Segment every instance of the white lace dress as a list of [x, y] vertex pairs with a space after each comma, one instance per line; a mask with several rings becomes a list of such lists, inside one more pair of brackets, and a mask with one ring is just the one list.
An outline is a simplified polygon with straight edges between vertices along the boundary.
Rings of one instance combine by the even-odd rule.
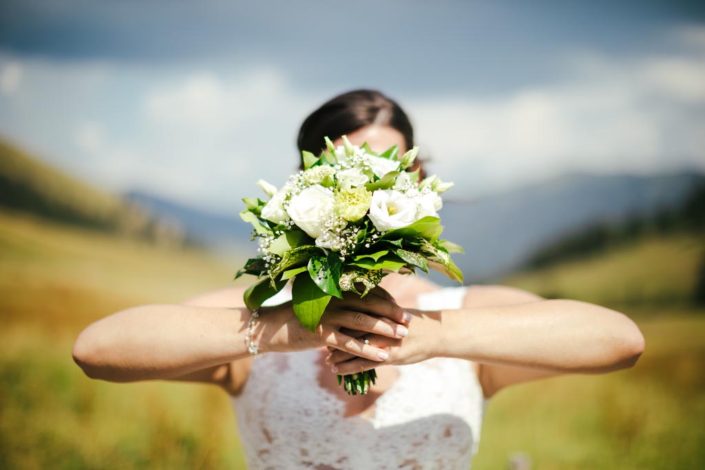
[[[255, 357], [249, 377], [241, 394], [231, 398], [237, 418], [240, 435], [250, 469], [289, 469], [310, 468], [318, 470], [347, 469], [468, 469], [473, 455], [477, 452], [483, 415], [487, 404], [471, 362], [453, 358], [435, 358], [411, 365], [397, 366], [400, 376], [375, 402], [373, 416], [344, 416], [345, 404], [329, 391], [321, 387], [318, 380], [320, 351], [315, 349], [300, 352], [263, 354]], [[444, 288], [418, 297], [418, 307], [423, 310], [460, 308], [467, 288]], [[276, 304], [288, 300], [289, 292], [285, 291], [267, 304]]]

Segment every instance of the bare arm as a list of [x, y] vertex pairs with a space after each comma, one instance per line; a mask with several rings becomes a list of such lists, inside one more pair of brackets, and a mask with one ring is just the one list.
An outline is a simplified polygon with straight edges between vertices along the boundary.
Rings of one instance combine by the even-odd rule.
[[[220, 380], [228, 371], [220, 366], [249, 356], [245, 340], [246, 328], [251, 313], [245, 308], [210, 307], [207, 295], [183, 304], [150, 304], [127, 309], [96, 321], [81, 332], [74, 344], [73, 356], [78, 365], [92, 378], [121, 382], [152, 379], [196, 380], [201, 381]], [[306, 331], [294, 317], [289, 303], [263, 309], [255, 336], [262, 352], [299, 350], [315, 347], [331, 346], [352, 352], [373, 361], [382, 361], [380, 349], [363, 343], [340, 332], [340, 328], [361, 329], [383, 335], [398, 337], [404, 314], [386, 293], [380, 292], [364, 301], [352, 298], [331, 302], [330, 309], [337, 313], [327, 317], [315, 332]], [[218, 303], [214, 297], [210, 297], [212, 303]]]
[[[570, 300], [545, 300], [519, 289], [496, 288], [492, 299], [484, 303], [473, 300], [462, 309], [439, 312], [416, 312], [411, 324], [409, 336], [401, 341], [375, 338], [372, 344], [389, 348], [391, 363], [408, 363], [436, 356], [464, 358], [481, 364], [480, 368], [481, 380], [486, 397], [509, 385], [558, 374], [572, 372], [605, 372], [633, 365], [643, 351], [644, 339], [636, 325], [622, 313], [592, 304]], [[368, 362], [337, 351], [331, 355], [331, 361], [341, 373], [368, 368]], [[501, 290], [505, 300], [497, 299]]]
[[438, 330], [438, 343], [435, 348], [439, 356], [465, 358], [484, 363], [534, 368], [557, 372], [605, 372], [633, 365], [643, 350], [644, 341], [640, 331], [630, 319], [619, 312], [589, 303], [571, 300], [541, 300], [523, 304], [488, 307], [465, 308], [456, 312], [440, 312], [429, 314], [436, 317]]
[[172, 304], [151, 304], [129, 308], [94, 322], [81, 332], [74, 344], [73, 358], [89, 377], [118, 382], [125, 382], [149, 379], [167, 379], [194, 373], [198, 371], [248, 356], [245, 340], [245, 328], [250, 314], [245, 308], [225, 308]]

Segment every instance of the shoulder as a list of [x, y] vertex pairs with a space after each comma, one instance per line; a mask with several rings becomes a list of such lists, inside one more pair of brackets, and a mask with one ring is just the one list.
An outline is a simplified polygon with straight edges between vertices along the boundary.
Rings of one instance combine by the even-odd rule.
[[537, 301], [544, 298], [531, 292], [521, 289], [513, 287], [497, 285], [471, 285], [466, 288], [466, 294], [464, 298], [464, 307], [473, 307], [507, 305]]
[[231, 308], [244, 307], [243, 295], [247, 287], [235, 286], [231, 286], [202, 293], [185, 300], [182, 304], [187, 305], [205, 307], [216, 307]]

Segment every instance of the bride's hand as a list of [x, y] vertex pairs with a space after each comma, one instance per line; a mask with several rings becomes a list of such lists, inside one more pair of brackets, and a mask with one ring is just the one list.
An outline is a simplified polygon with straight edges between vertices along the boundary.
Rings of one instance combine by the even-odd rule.
[[314, 332], [303, 327], [293, 313], [291, 301], [275, 307], [267, 307], [260, 309], [260, 325], [255, 333], [262, 351], [293, 351], [326, 346], [333, 349], [351, 354], [377, 364], [387, 359], [388, 353], [383, 349], [363, 342], [355, 337], [363, 332], [383, 338], [396, 339], [404, 337], [408, 332], [407, 327], [411, 316], [403, 311], [386, 291], [379, 287], [374, 289], [363, 299], [351, 294], [346, 294], [343, 299], [332, 299], [325, 311], [320, 323]]
[[[440, 325], [438, 312], [425, 312], [411, 309], [407, 309], [413, 318], [408, 326], [408, 336], [401, 338], [394, 338], [373, 334], [365, 334], [355, 335], [362, 339], [366, 339], [370, 346], [386, 350], [389, 354], [389, 358], [385, 361], [385, 365], [399, 365], [415, 363], [434, 357], [440, 338], [439, 329]], [[380, 364], [358, 354], [329, 348], [330, 354], [325, 360], [331, 367], [332, 372], [342, 375], [352, 374], [375, 368]]]

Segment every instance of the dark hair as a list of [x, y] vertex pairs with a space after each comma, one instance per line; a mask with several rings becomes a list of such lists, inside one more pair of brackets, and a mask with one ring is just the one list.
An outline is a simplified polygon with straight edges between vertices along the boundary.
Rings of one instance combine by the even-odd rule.
[[317, 155], [324, 149], [324, 137], [328, 136], [331, 140], [335, 140], [346, 134], [351, 133], [365, 126], [374, 124], [392, 127], [403, 135], [407, 150], [414, 146], [413, 128], [407, 115], [397, 102], [378, 91], [367, 89], [358, 89], [338, 95], [326, 102], [308, 116], [303, 122], [298, 133], [297, 144], [299, 152], [305, 150]]

